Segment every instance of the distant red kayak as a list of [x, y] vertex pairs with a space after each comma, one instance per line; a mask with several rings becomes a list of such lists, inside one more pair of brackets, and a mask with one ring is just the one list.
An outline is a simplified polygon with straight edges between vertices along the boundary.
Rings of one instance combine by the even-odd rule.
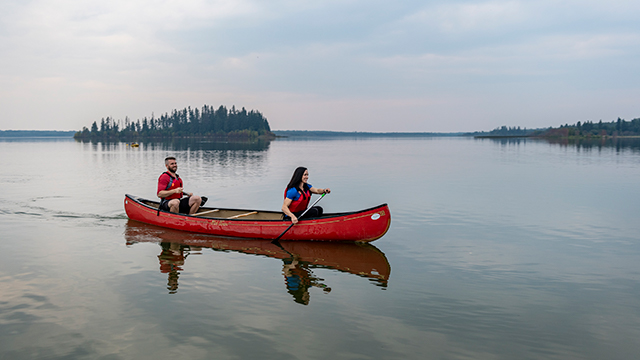
[[[283, 212], [202, 207], [197, 214], [189, 215], [158, 211], [159, 202], [144, 199], [126, 194], [124, 202], [124, 207], [127, 214], [130, 219], [149, 224], [184, 231], [230, 237], [274, 240], [291, 225], [291, 221], [283, 219]], [[391, 220], [389, 209], [386, 203], [366, 210], [342, 213], [328, 213], [318, 218], [300, 220], [297, 224], [289, 229], [279, 240], [351, 241], [362, 242], [371, 242], [381, 237], [388, 231]]]

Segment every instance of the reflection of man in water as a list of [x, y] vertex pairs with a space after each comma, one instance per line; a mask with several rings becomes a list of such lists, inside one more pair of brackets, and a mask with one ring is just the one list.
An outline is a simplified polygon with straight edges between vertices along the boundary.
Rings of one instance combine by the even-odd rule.
[[294, 301], [304, 305], [308, 305], [310, 300], [310, 295], [308, 291], [309, 287], [313, 286], [322, 288], [326, 294], [332, 290], [320, 281], [324, 280], [316, 277], [308, 268], [308, 264], [303, 262], [299, 263], [297, 259], [293, 258], [284, 259], [283, 274], [285, 278], [285, 284], [289, 293], [294, 296]]
[[168, 273], [168, 279], [167, 288], [170, 294], [174, 294], [177, 293], [178, 285], [179, 271], [184, 270], [180, 267], [184, 265], [184, 261], [186, 257], [184, 254], [184, 247], [177, 243], [168, 243], [164, 242], [161, 243], [162, 251], [158, 256], [160, 263], [160, 269], [161, 273]]

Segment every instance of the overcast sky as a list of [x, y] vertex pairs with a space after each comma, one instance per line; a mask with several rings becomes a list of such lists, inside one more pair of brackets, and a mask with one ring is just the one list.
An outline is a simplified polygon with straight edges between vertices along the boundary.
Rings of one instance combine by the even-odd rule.
[[488, 130], [503, 125], [536, 128], [588, 120], [612, 121], [619, 117], [629, 120], [640, 117], [640, 0], [445, 1], [333, 0], [216, 0], [106, 0], [0, 0], [0, 130], [17, 129], [78, 130], [104, 117], [137, 119], [188, 107], [231, 105], [258, 110], [266, 116], [273, 129], [446, 132]]

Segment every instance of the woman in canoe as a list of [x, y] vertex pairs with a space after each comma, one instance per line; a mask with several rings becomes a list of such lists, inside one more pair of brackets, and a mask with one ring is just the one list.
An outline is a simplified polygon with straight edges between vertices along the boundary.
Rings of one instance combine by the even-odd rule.
[[[285, 190], [282, 210], [285, 215], [285, 219], [290, 218], [293, 224], [297, 223], [301, 214], [306, 210], [312, 194], [322, 194], [331, 192], [330, 188], [315, 188], [308, 183], [309, 173], [306, 167], [298, 167], [294, 172], [290, 181]], [[314, 206], [303, 216], [305, 218], [320, 217], [323, 213], [323, 209], [319, 206]]]

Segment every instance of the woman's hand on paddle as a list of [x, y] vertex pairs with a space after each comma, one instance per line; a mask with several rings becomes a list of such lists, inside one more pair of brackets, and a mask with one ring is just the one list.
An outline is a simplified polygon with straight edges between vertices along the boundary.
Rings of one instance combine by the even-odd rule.
[[328, 194], [332, 192], [331, 191], [329, 188], [325, 188], [322, 193], [324, 194]]
[[298, 219], [295, 215], [291, 214], [294, 216], [291, 216], [291, 220], [292, 224], [294, 224], [298, 223]]

